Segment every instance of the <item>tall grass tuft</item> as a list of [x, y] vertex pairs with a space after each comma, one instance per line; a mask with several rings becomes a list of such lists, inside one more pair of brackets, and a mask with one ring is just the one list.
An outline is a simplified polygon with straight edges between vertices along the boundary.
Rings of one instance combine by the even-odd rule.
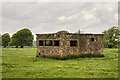
[[43, 55], [40, 57], [51, 58], [59, 60], [64, 60], [77, 58], [87, 58], [100, 57], [104, 57], [104, 55], [102, 54], [93, 54], [89, 53], [87, 54], [75, 55], [68, 55], [64, 57], [58, 56], [60, 55], [57, 55], [53, 56], [55, 55], [47, 56]]

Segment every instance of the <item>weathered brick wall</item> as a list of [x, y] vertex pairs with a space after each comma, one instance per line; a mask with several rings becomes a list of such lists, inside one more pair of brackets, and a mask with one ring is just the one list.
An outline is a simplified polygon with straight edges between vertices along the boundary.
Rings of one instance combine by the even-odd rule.
[[[37, 34], [36, 41], [37, 39], [37, 53], [38, 57], [40, 52], [40, 55], [47, 55], [45, 56], [58, 55], [62, 56], [73, 55], [88, 54], [88, 53], [97, 54], [103, 54], [103, 50], [104, 46], [103, 41], [103, 34], [74, 34], [70, 33], [64, 34], [58, 34], [54, 33], [56, 34]], [[39, 40], [60, 40], [60, 46], [39, 46]], [[70, 46], [70, 40], [76, 40], [77, 42], [77, 46]], [[91, 41], [91, 38], [94, 38], [94, 41]]]

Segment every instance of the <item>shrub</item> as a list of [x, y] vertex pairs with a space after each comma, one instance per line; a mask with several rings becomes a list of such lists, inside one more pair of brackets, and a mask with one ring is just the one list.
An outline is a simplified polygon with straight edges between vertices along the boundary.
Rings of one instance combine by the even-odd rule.
[[55, 55], [47, 56], [43, 55], [40, 57], [50, 58], [60, 60], [72, 59], [77, 58], [86, 58], [99, 57], [104, 57], [104, 55], [102, 54], [93, 54], [89, 53], [87, 54], [75, 55], [68, 55], [64, 57], [62, 57], [59, 55]]

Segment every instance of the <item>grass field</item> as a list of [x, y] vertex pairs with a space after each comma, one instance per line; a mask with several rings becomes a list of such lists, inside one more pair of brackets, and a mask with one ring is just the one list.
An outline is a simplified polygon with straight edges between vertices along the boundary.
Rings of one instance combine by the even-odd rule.
[[104, 49], [104, 53], [105, 57], [93, 58], [80, 58], [64, 60], [59, 60], [46, 58], [40, 57], [36, 57], [36, 48], [22, 48], [24, 49], [18, 48], [3, 48], [2, 51], [2, 77], [5, 78], [118, 78], [118, 49]]

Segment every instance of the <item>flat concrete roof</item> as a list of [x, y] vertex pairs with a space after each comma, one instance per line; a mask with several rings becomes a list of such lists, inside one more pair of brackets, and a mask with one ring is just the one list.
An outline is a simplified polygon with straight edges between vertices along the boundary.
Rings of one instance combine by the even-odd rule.
[[[104, 34], [99, 34], [87, 33], [62, 33], [68, 35], [73, 35], [71, 34], [75, 35], [79, 35], [77, 34], [82, 35], [102, 35]], [[54, 34], [58, 34], [63, 35], [59, 33], [46, 33], [44, 34], [35, 34], [38, 35], [47, 35], [52, 34], [50, 35]]]

